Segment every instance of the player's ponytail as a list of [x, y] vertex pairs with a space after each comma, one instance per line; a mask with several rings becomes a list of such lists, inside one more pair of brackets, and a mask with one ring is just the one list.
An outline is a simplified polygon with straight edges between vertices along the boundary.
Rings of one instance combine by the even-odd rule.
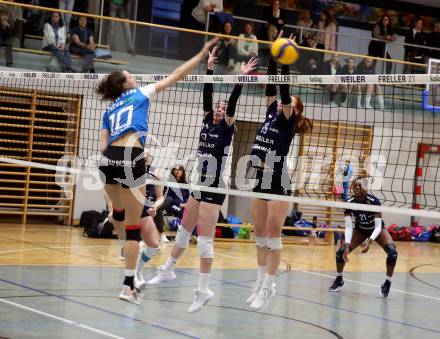
[[295, 109], [296, 113], [296, 133], [298, 134], [302, 134], [309, 133], [312, 131], [313, 127], [313, 122], [309, 119], [303, 116], [304, 105], [299, 97], [300, 96], [294, 96], [296, 103]]
[[102, 80], [101, 80], [96, 89], [97, 94], [101, 96], [103, 100], [114, 100], [120, 96], [126, 89], [123, 84], [126, 82], [126, 77], [123, 71], [118, 70], [111, 73]]

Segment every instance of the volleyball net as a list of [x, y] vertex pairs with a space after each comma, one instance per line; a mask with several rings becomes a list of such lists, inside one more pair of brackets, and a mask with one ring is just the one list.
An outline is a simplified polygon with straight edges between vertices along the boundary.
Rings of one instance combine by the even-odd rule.
[[[236, 109], [236, 125], [232, 143], [227, 153], [224, 177], [227, 188], [196, 187], [201, 190], [222, 192], [232, 196], [252, 197], [252, 181], [245, 176], [249, 165], [249, 154], [258, 128], [265, 118], [266, 111], [265, 84], [290, 83], [291, 95], [299, 95], [305, 106], [304, 115], [313, 121], [313, 131], [308, 134], [295, 136], [287, 161], [291, 183], [292, 197], [266, 195], [265, 198], [292, 201], [311, 215], [321, 214], [326, 217], [334, 210], [349, 206], [342, 199], [344, 176], [346, 181], [351, 181], [358, 176], [367, 176], [370, 190], [390, 212], [438, 218], [440, 199], [436, 193], [440, 188], [440, 116], [435, 110], [424, 109], [421, 98], [426, 84], [438, 84], [440, 80], [439, 76], [402, 74], [396, 75], [310, 76], [300, 75], [276, 76], [254, 75], [248, 76], [190, 75], [173, 87], [160, 94], [151, 104], [149, 116], [149, 130], [146, 151], [151, 156], [152, 166], [163, 181], [170, 180], [170, 170], [179, 164], [185, 167], [189, 184], [197, 183], [197, 150], [203, 117], [203, 83], [214, 83], [214, 102], [228, 99], [235, 83], [243, 83], [243, 90]], [[15, 202], [14, 197], [29, 193], [37, 209], [48, 198], [73, 199], [73, 193], [80, 177], [87, 178], [86, 189], [94, 190], [103, 188], [98, 182], [99, 144], [102, 116], [108, 104], [101, 101], [95, 92], [96, 84], [104, 75], [21, 72], [0, 72], [0, 208], [7, 208]], [[162, 79], [164, 75], [135, 75], [139, 87]], [[357, 209], [372, 209], [376, 207], [355, 205]]]

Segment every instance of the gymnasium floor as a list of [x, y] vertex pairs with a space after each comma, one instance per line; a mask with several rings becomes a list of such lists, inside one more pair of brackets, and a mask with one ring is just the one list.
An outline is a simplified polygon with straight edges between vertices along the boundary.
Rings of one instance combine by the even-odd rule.
[[[326, 291], [334, 275], [334, 246], [310, 246], [302, 244], [285, 245], [282, 265], [277, 282], [277, 294], [264, 312], [253, 312], [243, 301], [248, 297], [254, 277], [254, 245], [249, 243], [216, 242], [216, 260], [211, 282], [215, 297], [201, 312], [189, 315], [186, 311], [192, 301], [192, 292], [197, 284], [197, 248], [192, 244], [178, 267], [178, 279], [160, 288], [148, 288], [140, 306], [122, 302], [117, 299], [123, 274], [118, 255], [119, 248], [116, 240], [99, 240], [83, 238], [80, 229], [52, 226], [26, 226], [2, 225], [0, 240], [0, 337], [5, 338], [142, 338], [269, 338], [429, 338], [440, 337], [440, 244], [398, 243], [399, 259], [389, 299], [379, 297], [379, 287], [384, 278], [385, 254], [375, 245], [366, 256], [355, 252], [346, 268], [344, 290], [338, 295], [331, 295]], [[164, 245], [160, 254], [151, 263], [155, 267], [166, 259], [172, 245]], [[154, 273], [154, 268], [146, 268], [145, 273], [146, 279]]]

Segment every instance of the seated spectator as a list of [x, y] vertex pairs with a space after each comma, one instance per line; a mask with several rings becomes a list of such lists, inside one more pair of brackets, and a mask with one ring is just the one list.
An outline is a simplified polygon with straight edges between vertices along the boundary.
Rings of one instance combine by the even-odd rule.
[[[405, 43], [423, 46], [426, 44], [425, 36], [422, 30], [423, 28], [423, 20], [420, 18], [416, 18], [412, 24], [411, 29], [407, 33], [405, 37]], [[424, 48], [420, 48], [412, 46], [405, 46], [405, 61], [424, 64], [424, 62], [426, 51]], [[425, 69], [418, 67], [409, 65], [405, 65], [405, 73], [410, 73], [419, 72]]]
[[320, 12], [320, 18], [317, 27], [320, 31], [317, 34], [317, 48], [327, 50], [336, 51], [336, 40], [337, 22], [335, 18], [331, 14], [328, 10], [324, 10]]
[[[370, 56], [391, 59], [391, 55], [387, 52], [385, 56], [385, 47], [387, 42], [391, 42], [395, 40], [395, 32], [391, 24], [390, 15], [384, 14], [381, 19], [374, 27], [372, 33], [372, 37], [376, 39], [383, 40], [381, 41], [375, 40], [371, 40], [368, 49], [368, 53]], [[387, 62], [386, 67], [386, 71], [388, 74], [391, 73], [392, 63]]]
[[297, 42], [300, 46], [304, 41], [308, 35], [313, 34], [313, 31], [309, 30], [306, 29], [308, 28], [312, 28], [313, 24], [313, 21], [310, 16], [310, 11], [307, 9], [302, 9], [299, 15], [298, 19], [297, 26], [301, 27], [296, 33], [297, 38]]
[[[299, 60], [296, 64], [297, 70], [302, 74], [312, 75], [316, 75], [321, 74], [321, 69], [322, 65], [321, 63], [322, 57], [320, 52], [315, 51], [303, 50], [300, 54]], [[316, 44], [315, 35], [309, 34], [301, 45], [301, 46], [316, 49]]]
[[198, 4], [192, 11], [192, 17], [193, 21], [191, 25], [193, 29], [204, 31], [207, 20], [208, 13], [219, 12], [223, 12], [223, 0], [200, 0]]
[[[235, 68], [236, 48], [237, 40], [232, 38], [221, 38], [217, 45], [217, 65], [222, 68], [226, 68], [228, 72], [233, 72]], [[224, 28], [222, 34], [227, 35], [232, 35], [232, 25], [229, 21], [224, 24]], [[224, 70], [219, 72], [215, 72], [219, 74], [226, 73]]]
[[[440, 49], [440, 22], [436, 22], [433, 27], [433, 31], [430, 33], [429, 37], [428, 42], [427, 42], [430, 47], [438, 48]], [[430, 56], [431, 58], [440, 59], [440, 50], [432, 50], [430, 52]]]
[[72, 54], [81, 55], [83, 56], [83, 72], [95, 73], [94, 63], [95, 51], [96, 48], [95, 45], [92, 31], [87, 28], [87, 18], [84, 16], [80, 16], [78, 19], [78, 26], [71, 30], [71, 38], [70, 51]]
[[[187, 189], [171, 188], [167, 188], [165, 194], [166, 198], [165, 199], [164, 206], [166, 206], [166, 211], [168, 215], [172, 215], [182, 219], [183, 215], [183, 212], [186, 207], [187, 200], [189, 199], [189, 192]], [[172, 169], [171, 173], [172, 177], [170, 181], [178, 183], [187, 184], [186, 178], [186, 174], [185, 170], [183, 166], [177, 166]]]
[[[335, 75], [339, 73], [341, 68], [339, 62], [339, 58], [338, 54], [334, 53], [332, 53], [330, 60], [324, 62], [322, 69], [322, 74], [327, 75]], [[335, 99], [338, 87], [337, 83], [332, 85], [326, 85], [325, 88], [330, 91], [330, 105], [332, 106], [336, 106]]]
[[48, 22], [44, 25], [43, 46], [43, 50], [51, 53], [58, 61], [61, 66], [63, 72], [75, 72], [71, 67], [71, 63], [70, 54], [66, 47], [66, 31], [60, 13], [56, 12], [53, 12], [50, 17]]
[[261, 36], [261, 40], [274, 41], [277, 37], [280, 31], [284, 26], [286, 22], [286, 15], [285, 10], [280, 7], [280, 0], [274, 0], [271, 7], [270, 5], [264, 9], [262, 20], [268, 22], [262, 27]]
[[[237, 59], [236, 57], [237, 62], [247, 62], [253, 57], [258, 57], [258, 44], [256, 41], [254, 42], [238, 40], [237, 45]], [[245, 24], [244, 32], [239, 35], [239, 37], [244, 38], [252, 39], [256, 40], [256, 37], [254, 33], [254, 28], [253, 23], [249, 22]]]
[[[10, 16], [13, 22], [14, 27], [13, 32], [13, 44], [14, 46], [18, 46], [22, 48], [24, 48], [24, 25], [26, 20], [23, 17], [23, 12], [22, 7], [18, 6], [10, 6], [9, 8]], [[15, 0], [9, 0], [9, 2], [15, 2]], [[17, 45], [15, 42], [17, 42], [18, 41]]]
[[12, 43], [13, 23], [10, 18], [10, 14], [8, 8], [4, 7], [0, 7], [0, 46], [5, 46], [5, 52], [6, 66], [10, 68], [13, 64]]
[[[355, 86], [351, 85], [344, 84], [340, 84], [339, 87], [341, 96], [339, 105], [343, 107], [345, 107], [348, 105], [348, 101], [350, 93], [354, 90], [355, 90]], [[347, 59], [346, 65], [345, 65], [341, 68], [337, 74], [338, 75], [351, 75], [355, 74], [356, 67], [355, 66], [355, 60], [352, 56]]]
[[[365, 109], [372, 109], [374, 104], [374, 100], [371, 95], [374, 93], [379, 103], [379, 108], [383, 110], [384, 108], [384, 99], [382, 90], [380, 86], [376, 84], [369, 84], [365, 85], [358, 85], [357, 108], [363, 108], [362, 101], [362, 93], [365, 93]], [[373, 59], [366, 57], [356, 68], [355, 74], [370, 75], [375, 74], [375, 69]]]

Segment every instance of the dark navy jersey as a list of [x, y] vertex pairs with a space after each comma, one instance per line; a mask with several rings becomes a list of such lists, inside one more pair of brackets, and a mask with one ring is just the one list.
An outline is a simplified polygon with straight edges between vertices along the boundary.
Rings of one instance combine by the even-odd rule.
[[144, 87], [136, 88], [126, 91], [117, 98], [108, 108], [104, 114], [103, 118], [102, 129], [108, 130], [110, 134], [109, 140], [109, 144], [130, 132], [144, 132], [145, 134], [141, 136], [140, 140], [143, 146], [145, 143], [146, 139], [145, 135], [148, 130], [148, 113], [150, 105], [150, 99], [154, 98], [156, 94], [154, 83]]
[[284, 166], [285, 158], [289, 152], [290, 146], [295, 134], [296, 120], [294, 115], [288, 120], [283, 113], [277, 113], [277, 107], [278, 103], [275, 101], [267, 108], [266, 118], [264, 122], [257, 131], [256, 138], [251, 151], [251, 155], [256, 157], [266, 164], [266, 156], [270, 153], [282, 158], [275, 162], [273, 170], [276, 172], [281, 172]]
[[[374, 229], [375, 225], [374, 219], [375, 219], [376, 212], [363, 211], [359, 210], [354, 210], [346, 209], [344, 214], [348, 214], [355, 217], [355, 227], [363, 229]], [[365, 196], [364, 202], [360, 202], [356, 201], [354, 197], [350, 197], [347, 201], [349, 203], [358, 203], [363, 204], [380, 206], [381, 204], [378, 198], [373, 195], [369, 193]]]
[[197, 154], [199, 162], [198, 171], [204, 177], [212, 177], [206, 182], [213, 183], [217, 183], [221, 176], [226, 162], [224, 159], [228, 154], [234, 131], [234, 124], [228, 126], [224, 119], [214, 125], [213, 118], [213, 113], [211, 110], [205, 117], [203, 121], [203, 128], [201, 129]]

